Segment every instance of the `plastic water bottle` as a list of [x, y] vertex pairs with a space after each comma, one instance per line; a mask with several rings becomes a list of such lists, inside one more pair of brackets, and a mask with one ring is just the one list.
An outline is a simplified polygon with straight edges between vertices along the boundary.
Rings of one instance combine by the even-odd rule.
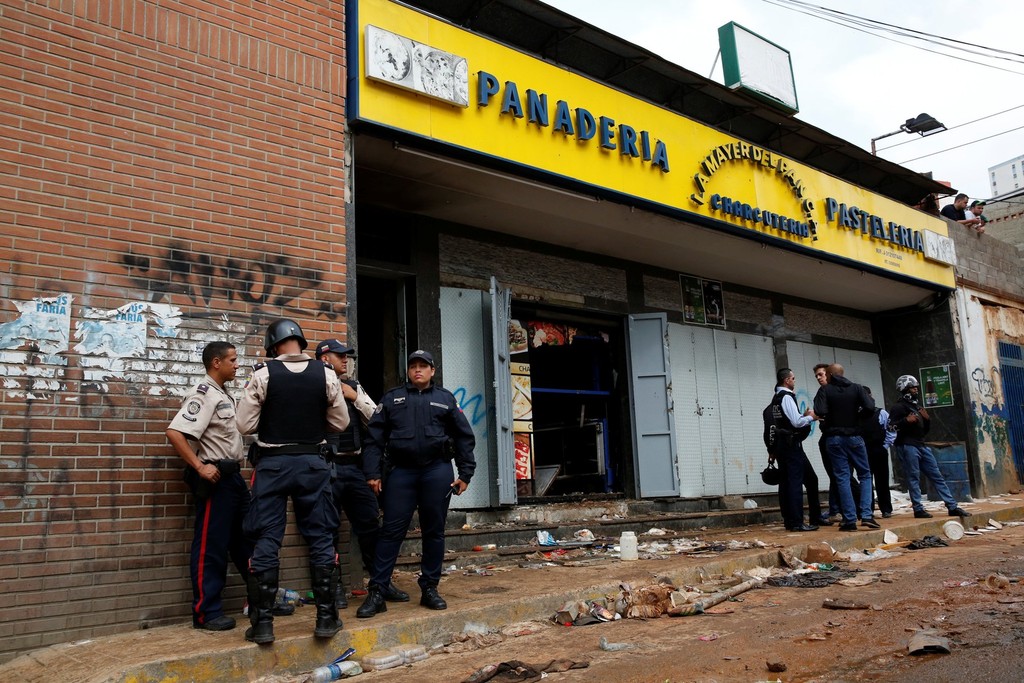
[[358, 662], [348, 661], [344, 661], [319, 667], [313, 671], [307, 680], [313, 683], [325, 683], [338, 680], [344, 677], [350, 677], [364, 672]]
[[298, 605], [300, 599], [300, 595], [297, 591], [280, 587], [277, 590], [275, 601], [278, 604], [283, 604]]
[[625, 531], [621, 534], [620, 541], [620, 559], [624, 561], [638, 560], [638, 552], [637, 539], [635, 533], [631, 531]]

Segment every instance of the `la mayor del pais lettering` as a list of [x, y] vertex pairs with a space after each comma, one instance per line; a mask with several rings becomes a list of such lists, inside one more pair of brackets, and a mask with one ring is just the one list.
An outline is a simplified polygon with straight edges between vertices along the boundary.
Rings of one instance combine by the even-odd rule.
[[[696, 205], [707, 205], [711, 211], [733, 216], [745, 222], [752, 223], [802, 238], [818, 239], [817, 224], [814, 216], [815, 202], [807, 196], [809, 186], [797, 175], [795, 166], [777, 154], [742, 141], [736, 141], [713, 148], [700, 163], [700, 171], [692, 177], [697, 190], [689, 198]], [[725, 164], [734, 161], [748, 161], [776, 174], [786, 183], [800, 204], [804, 222], [717, 193], [707, 197], [707, 190], [716, 172]], [[893, 246], [923, 253], [924, 247], [922, 233], [840, 201], [829, 196], [824, 203], [827, 223], [852, 230], [858, 230], [869, 238], [884, 241]]]
[[639, 158], [666, 173], [670, 171], [667, 148], [661, 140], [653, 139], [649, 131], [636, 129], [628, 124], [620, 123], [609, 117], [595, 115], [583, 107], [572, 108], [565, 100], [558, 99], [553, 109], [549, 105], [549, 96], [545, 93], [539, 93], [533, 89], [527, 89], [525, 100], [520, 93], [517, 82], [507, 81], [502, 85], [496, 75], [480, 70], [477, 75], [477, 106], [482, 107], [489, 106], [493, 97], [501, 93], [500, 113], [527, 119], [530, 123], [543, 127], [552, 126], [553, 130], [568, 136], [574, 136], [581, 142], [597, 137], [601, 148], [609, 150], [618, 149], [621, 155]]

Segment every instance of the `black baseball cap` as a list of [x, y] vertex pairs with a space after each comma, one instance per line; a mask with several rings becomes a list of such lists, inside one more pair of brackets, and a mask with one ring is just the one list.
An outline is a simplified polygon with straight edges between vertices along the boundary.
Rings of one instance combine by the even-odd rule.
[[317, 345], [315, 353], [317, 360], [324, 354], [330, 352], [336, 353], [340, 355], [348, 355], [355, 358], [355, 349], [346, 346], [334, 338], [322, 342]]
[[435, 366], [433, 357], [430, 353], [423, 350], [416, 350], [409, 355], [407, 365], [411, 364], [413, 360], [419, 359], [433, 367]]

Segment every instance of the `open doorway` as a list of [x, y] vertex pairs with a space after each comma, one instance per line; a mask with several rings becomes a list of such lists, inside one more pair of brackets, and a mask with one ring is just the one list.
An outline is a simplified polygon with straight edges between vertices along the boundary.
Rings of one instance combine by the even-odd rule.
[[622, 330], [618, 321], [586, 318], [575, 315], [525, 309], [513, 306], [510, 324], [510, 362], [513, 390], [513, 426], [517, 477], [520, 498], [547, 498], [581, 494], [619, 493], [623, 490], [622, 447], [623, 422], [620, 391], [624, 374]]
[[408, 347], [409, 320], [416, 314], [410, 308], [412, 285], [412, 278], [357, 274], [357, 309], [359, 381], [372, 399], [377, 402], [385, 391], [405, 382], [405, 359]]

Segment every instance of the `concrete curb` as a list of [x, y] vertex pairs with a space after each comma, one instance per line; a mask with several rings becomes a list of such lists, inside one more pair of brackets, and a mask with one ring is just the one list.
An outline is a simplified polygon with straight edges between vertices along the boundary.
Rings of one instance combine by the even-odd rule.
[[[728, 575], [751, 568], [780, 566], [779, 548], [730, 551], [708, 561], [704, 557], [676, 556], [665, 559], [611, 564], [600, 569], [615, 577], [569, 588], [562, 586], [541, 594], [509, 598], [508, 594], [492, 600], [458, 601], [446, 611], [432, 612], [413, 605], [393, 605], [394, 614], [367, 620], [356, 620], [353, 606], [343, 613], [347, 628], [330, 641], [318, 641], [311, 636], [312, 620], [305, 617], [282, 618], [275, 624], [278, 638], [273, 645], [260, 647], [243, 641], [241, 630], [247, 625], [242, 622], [230, 636], [195, 631], [185, 626], [173, 626], [91, 640], [120, 653], [115, 670], [83, 672], [87, 677], [73, 680], [57, 663], [83, 644], [66, 644], [28, 654], [0, 667], [0, 679], [32, 681], [116, 681], [120, 683], [174, 683], [216, 681], [246, 681], [268, 674], [295, 674], [315, 669], [349, 647], [357, 649], [357, 657], [399, 644], [418, 643], [429, 646], [447, 641], [453, 633], [460, 633], [470, 624], [495, 629], [520, 621], [546, 620], [567, 601], [593, 599], [617, 593], [622, 581], [645, 586], [653, 576], [665, 576], [679, 585], [700, 583], [710, 575]], [[870, 547], [881, 544], [884, 530], [841, 533], [834, 527], [823, 527], [820, 531], [803, 535], [759, 528], [761, 538], [777, 543], [794, 555], [800, 557], [809, 544], [825, 541], [838, 551]], [[919, 520], [903, 514], [886, 521], [885, 528], [904, 538], [942, 534], [942, 525], [951, 518], [937, 514], [933, 519]], [[1014, 499], [1010, 505], [977, 511], [970, 522], [983, 527], [990, 518], [1003, 522], [1024, 518], [1024, 502]], [[143, 653], [142, 642], [158, 651]]]

